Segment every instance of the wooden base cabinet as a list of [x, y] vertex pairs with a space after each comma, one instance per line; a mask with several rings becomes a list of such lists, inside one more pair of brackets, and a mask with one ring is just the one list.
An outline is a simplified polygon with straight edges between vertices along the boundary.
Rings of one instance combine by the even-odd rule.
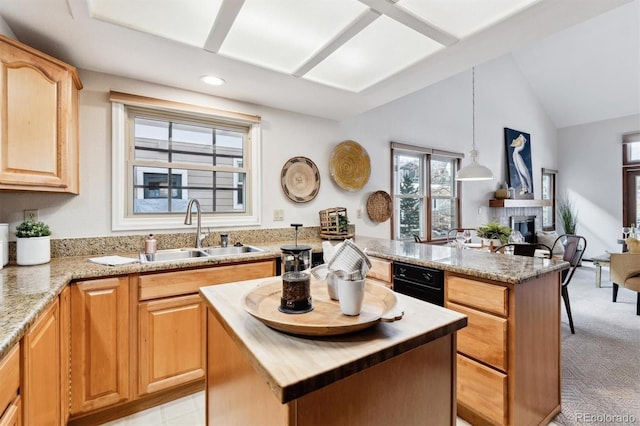
[[384, 285], [389, 288], [393, 290], [393, 275], [392, 271], [393, 265], [391, 261], [382, 258], [370, 257], [371, 267], [367, 275], [367, 279], [369, 279]]
[[247, 279], [273, 276], [275, 272], [275, 260], [259, 261], [163, 272], [157, 272], [75, 282], [70, 285], [70, 317], [71, 401], [69, 417], [72, 423], [88, 424], [110, 420], [171, 400], [173, 392], [178, 397], [202, 389], [205, 376], [205, 343], [206, 309], [197, 291], [201, 286]]
[[60, 339], [59, 306], [58, 299], [43, 313], [23, 338], [22, 345], [22, 381], [21, 392], [25, 425], [58, 425], [60, 421], [60, 402], [61, 398], [60, 391]]
[[75, 68], [12, 39], [0, 35], [0, 189], [26, 190], [73, 193], [79, 193], [78, 114], [78, 91], [83, 88]]
[[130, 305], [128, 277], [119, 277], [77, 282], [71, 285], [71, 415], [90, 411], [129, 400], [131, 396], [129, 373], [130, 343]]
[[20, 345], [16, 344], [0, 362], [0, 426], [7, 426], [22, 425], [21, 397], [19, 393], [20, 383]]
[[524, 283], [509, 284], [459, 275], [447, 272], [445, 276], [446, 307], [468, 316], [468, 326], [458, 331], [457, 362], [457, 388], [458, 416], [475, 425], [514, 425], [547, 424], [560, 410], [561, 353], [560, 348], [560, 282], [559, 273], [552, 273]]
[[137, 384], [139, 397], [205, 378], [205, 341], [206, 309], [198, 293], [199, 287], [250, 279], [270, 277], [275, 274], [275, 260], [265, 260], [248, 263], [224, 265], [214, 267], [141, 275], [138, 279], [138, 375]]
[[139, 391], [141, 395], [157, 391], [204, 378], [205, 350], [204, 338], [205, 318], [205, 307], [198, 294], [186, 296], [155, 300], [139, 304], [138, 319], [139, 361], [138, 375]]

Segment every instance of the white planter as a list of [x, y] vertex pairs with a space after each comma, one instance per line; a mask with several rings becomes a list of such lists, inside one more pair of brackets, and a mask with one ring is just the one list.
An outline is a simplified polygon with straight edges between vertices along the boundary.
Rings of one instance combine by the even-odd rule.
[[50, 261], [50, 236], [44, 236], [46, 237], [17, 238], [16, 251], [18, 265], [35, 265], [47, 263]]

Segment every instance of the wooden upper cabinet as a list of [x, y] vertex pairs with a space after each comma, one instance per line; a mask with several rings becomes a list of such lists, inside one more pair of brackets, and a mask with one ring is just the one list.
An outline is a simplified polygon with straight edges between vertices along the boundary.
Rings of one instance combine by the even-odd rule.
[[0, 35], [0, 189], [79, 193], [78, 91], [83, 87], [75, 68], [14, 40]]

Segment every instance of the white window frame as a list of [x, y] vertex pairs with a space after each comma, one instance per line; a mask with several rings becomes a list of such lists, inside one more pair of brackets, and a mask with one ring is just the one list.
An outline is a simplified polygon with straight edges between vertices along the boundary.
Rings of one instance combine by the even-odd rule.
[[[237, 194], [234, 194], [233, 201], [233, 208], [239, 210], [244, 208], [244, 202], [242, 203], [238, 203], [237, 200]], [[243, 160], [238, 158], [234, 159], [233, 160], [233, 166], [236, 167], [243, 167], [239, 165], [241, 164]], [[234, 174], [233, 177], [233, 183], [234, 187], [238, 187], [239, 181], [238, 174]], [[244, 191], [244, 184], [243, 186], [243, 193]], [[246, 192], [244, 195], [245, 195], [246, 198]]]
[[[235, 120], [236, 123], [249, 126], [250, 147], [245, 157], [248, 164], [245, 185], [245, 196], [246, 212], [219, 212], [202, 215], [202, 226], [216, 228], [261, 226], [261, 163], [260, 122], [252, 116], [199, 107], [192, 107], [188, 105], [111, 92], [112, 106], [112, 231], [120, 231], [184, 229], [184, 215], [173, 213], [129, 216], [127, 212], [127, 198], [134, 188], [128, 188], [127, 145], [127, 128], [128, 124], [127, 105], [147, 107], [177, 113], [192, 113], [212, 119], [218, 119], [226, 121]], [[178, 108], [183, 105], [187, 110]], [[163, 106], [158, 106], [159, 101]]]

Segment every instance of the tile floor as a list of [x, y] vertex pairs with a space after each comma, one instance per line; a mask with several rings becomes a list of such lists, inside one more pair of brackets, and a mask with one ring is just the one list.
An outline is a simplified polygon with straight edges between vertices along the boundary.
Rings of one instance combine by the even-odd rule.
[[167, 403], [163, 405], [157, 406], [105, 424], [109, 426], [171, 426], [175, 425], [186, 426], [205, 426], [205, 397], [204, 392], [199, 392]]
[[[205, 426], [205, 397], [204, 392], [199, 392], [159, 406], [104, 424], [106, 426], [170, 426], [174, 425], [187, 426]], [[456, 426], [472, 426], [458, 417]]]

